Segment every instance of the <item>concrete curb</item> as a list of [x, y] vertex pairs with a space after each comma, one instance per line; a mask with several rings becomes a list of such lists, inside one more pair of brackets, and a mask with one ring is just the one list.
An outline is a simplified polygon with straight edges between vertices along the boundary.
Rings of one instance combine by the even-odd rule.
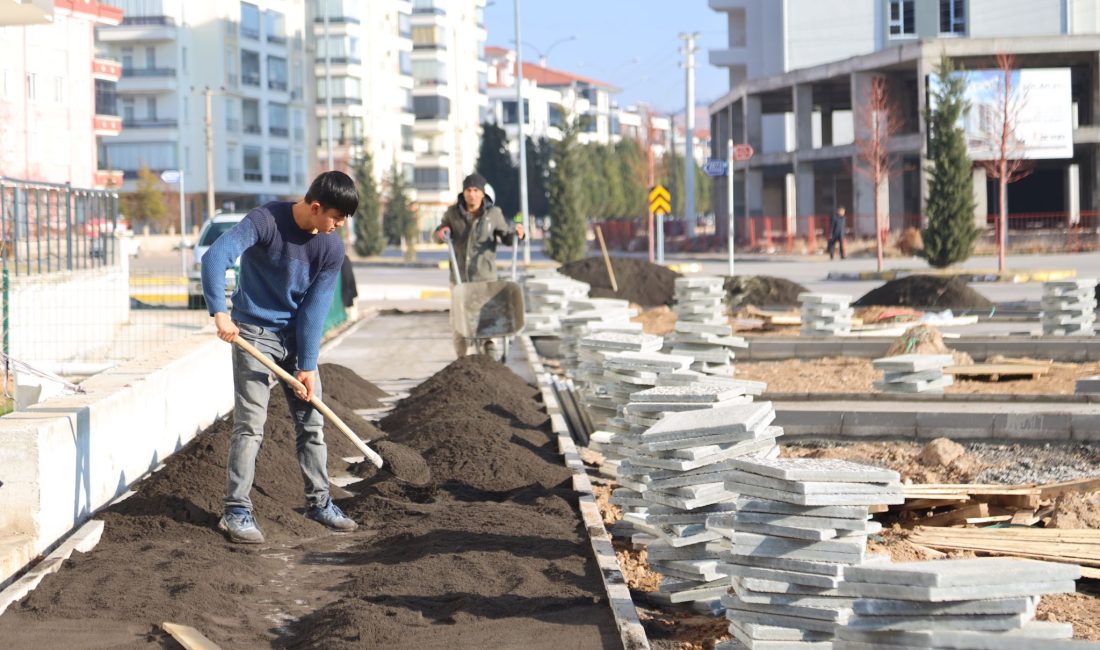
[[605, 527], [585, 468], [570, 434], [551, 385], [550, 377], [539, 360], [530, 336], [519, 336], [519, 340], [535, 377], [551, 421], [552, 431], [557, 437], [560, 452], [564, 457], [566, 466], [573, 472], [573, 487], [579, 494], [580, 510], [602, 578], [624, 650], [641, 650], [651, 648], [639, 619], [609, 535]]
[[[905, 401], [922, 403], [927, 402], [975, 403], [1078, 404], [1100, 404], [1100, 394], [1076, 394], [1070, 395], [1034, 394], [931, 393], [913, 393], [905, 395]], [[898, 399], [896, 395], [887, 395], [883, 393], [853, 393], [765, 392], [757, 399], [780, 402], [852, 401], [857, 402], [880, 402], [885, 398], [893, 401]]]
[[957, 277], [968, 283], [980, 283], [997, 282], [1014, 283], [1043, 282], [1076, 278], [1077, 274], [1076, 269], [1047, 269], [1028, 271], [1010, 272], [1002, 274], [993, 270], [978, 270], [938, 271], [934, 269], [923, 269], [921, 270], [902, 270], [850, 272], [832, 271], [827, 274], [827, 279], [835, 281], [889, 281], [915, 275], [936, 275]]
[[[403, 268], [447, 269], [449, 264], [448, 260], [434, 261], [407, 261], [399, 259], [381, 258], [360, 258], [352, 261], [354, 265], [370, 267]], [[517, 262], [517, 269], [530, 268], [538, 269], [557, 268], [559, 264], [551, 260], [539, 260], [525, 264], [521, 261]], [[497, 270], [508, 270], [512, 267], [510, 258], [506, 260], [498, 259], [496, 263]]]
[[91, 520], [81, 526], [44, 559], [0, 592], [0, 615], [13, 603], [21, 599], [34, 590], [45, 577], [60, 570], [64, 561], [68, 559], [75, 550], [87, 554], [97, 545], [101, 538], [105, 523], [100, 520]]

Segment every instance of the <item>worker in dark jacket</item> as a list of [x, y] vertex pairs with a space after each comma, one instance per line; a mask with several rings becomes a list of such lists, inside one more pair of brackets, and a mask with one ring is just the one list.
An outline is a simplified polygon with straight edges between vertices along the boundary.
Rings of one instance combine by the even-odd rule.
[[[493, 281], [497, 279], [496, 264], [496, 249], [498, 241], [506, 245], [514, 245], [515, 239], [524, 240], [525, 234], [522, 225], [517, 224], [513, 227], [505, 220], [501, 211], [485, 193], [486, 179], [476, 172], [463, 179], [463, 190], [454, 204], [447, 209], [436, 232], [442, 242], [444, 233], [449, 233], [459, 267], [458, 271], [462, 282]], [[457, 357], [465, 356], [470, 342], [458, 332], [454, 332], [454, 344]], [[494, 357], [495, 345], [490, 338], [483, 342], [480, 351]], [[450, 277], [454, 284], [454, 269], [450, 269]]]
[[844, 238], [846, 223], [846, 208], [843, 206], [839, 206], [834, 214], [830, 215], [827, 251], [832, 260], [834, 256], [834, 247], [839, 244], [839, 252], [841, 259], [846, 259]]

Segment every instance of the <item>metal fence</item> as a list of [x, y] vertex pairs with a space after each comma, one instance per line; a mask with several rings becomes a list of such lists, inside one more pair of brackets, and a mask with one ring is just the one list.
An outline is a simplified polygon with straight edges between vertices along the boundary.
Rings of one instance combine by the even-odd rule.
[[113, 191], [75, 188], [68, 184], [63, 185], [16, 180], [0, 177], [0, 251], [5, 271], [14, 275], [38, 274], [103, 267], [117, 263], [118, 248], [115, 235], [119, 226], [118, 195]]

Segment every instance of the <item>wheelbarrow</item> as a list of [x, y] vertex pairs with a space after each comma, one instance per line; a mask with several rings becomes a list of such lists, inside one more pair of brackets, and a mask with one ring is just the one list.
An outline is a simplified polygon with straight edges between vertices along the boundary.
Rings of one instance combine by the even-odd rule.
[[[521, 332], [525, 324], [523, 291], [516, 281], [486, 281], [462, 282], [456, 255], [449, 233], [443, 232], [443, 238], [448, 247], [455, 284], [451, 289], [450, 323], [455, 332], [469, 339], [488, 339], [504, 337], [504, 350], [502, 360], [506, 360], [508, 338]], [[513, 278], [515, 261], [513, 254]]]

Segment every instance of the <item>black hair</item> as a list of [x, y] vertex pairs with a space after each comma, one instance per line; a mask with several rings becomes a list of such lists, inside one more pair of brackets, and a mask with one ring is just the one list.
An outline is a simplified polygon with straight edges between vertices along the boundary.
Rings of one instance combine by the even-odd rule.
[[338, 171], [327, 171], [318, 175], [313, 181], [304, 197], [306, 203], [319, 202], [324, 209], [335, 209], [345, 216], [352, 216], [358, 208], [359, 196], [353, 180], [345, 173]]

